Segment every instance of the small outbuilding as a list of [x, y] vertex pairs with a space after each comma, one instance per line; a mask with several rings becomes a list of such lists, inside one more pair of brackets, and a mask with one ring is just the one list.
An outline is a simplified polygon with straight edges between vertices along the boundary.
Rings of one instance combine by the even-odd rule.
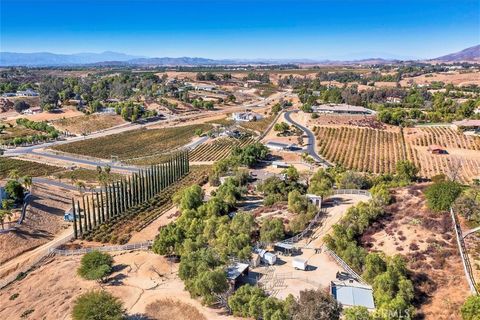
[[236, 285], [238, 280], [243, 276], [244, 276], [248, 275], [249, 271], [249, 265], [244, 263], [234, 262], [236, 263], [234, 263], [227, 267], [226, 274], [227, 279], [232, 286]]
[[295, 253], [295, 249], [293, 245], [286, 243], [280, 242], [278, 242], [274, 244], [274, 251], [283, 255], [291, 255]]
[[375, 308], [374, 300], [373, 295], [373, 290], [371, 286], [361, 284], [352, 280], [347, 281], [332, 281], [330, 287], [330, 291], [332, 296], [340, 303], [345, 306], [349, 307], [360, 306], [365, 307], [370, 310], [374, 310]]
[[268, 252], [265, 250], [260, 250], [258, 253], [260, 256], [262, 262], [270, 265], [274, 265], [276, 263], [277, 257], [275, 254]]

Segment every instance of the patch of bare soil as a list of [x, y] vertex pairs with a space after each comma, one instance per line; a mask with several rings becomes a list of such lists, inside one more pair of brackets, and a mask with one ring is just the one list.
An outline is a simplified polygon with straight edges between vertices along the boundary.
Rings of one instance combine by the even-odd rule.
[[33, 200], [27, 211], [26, 218], [21, 226], [19, 226], [16, 231], [9, 232], [5, 234], [0, 234], [0, 263], [2, 264], [11, 259], [25, 252], [42, 245], [53, 239], [58, 234], [70, 226], [63, 221], [63, 214], [70, 206], [70, 193], [64, 189], [60, 192], [58, 188], [51, 188], [43, 185], [35, 184], [32, 191], [33, 196]]
[[395, 190], [394, 195], [396, 202], [386, 208], [387, 215], [382, 219], [371, 226], [364, 234], [362, 238], [363, 245], [372, 251], [381, 251], [390, 256], [400, 254], [404, 256], [412, 273], [411, 277], [415, 287], [415, 302], [419, 315], [423, 315], [426, 319], [460, 319], [459, 310], [469, 293], [460, 257], [456, 247], [456, 242], [451, 219], [449, 214], [432, 212], [426, 206], [426, 202], [423, 192], [426, 186], [422, 184]]
[[84, 115], [68, 118], [55, 120], [53, 123], [56, 128], [63, 131], [68, 131], [76, 134], [89, 133], [103, 130], [125, 123], [121, 116], [117, 115], [99, 114], [94, 114], [92, 115]]
[[190, 305], [177, 300], [169, 299], [165, 299], [161, 300], [158, 300], [146, 306], [146, 314], [150, 319], [155, 320], [171, 320], [175, 319], [196, 320], [207, 320], [196, 308]]
[[[79, 295], [94, 289], [104, 289], [121, 300], [128, 314], [145, 318], [147, 307], [159, 301], [165, 301], [175, 296], [175, 302], [167, 308], [162, 304], [162, 314], [168, 311], [170, 315], [168, 319], [173, 320], [191, 319], [173, 312], [179, 308], [186, 311], [185, 316], [198, 314], [202, 317], [192, 319], [210, 319], [214, 320], [225, 319], [234, 320], [223, 311], [205, 307], [197, 300], [191, 298], [188, 292], [184, 290], [183, 282], [178, 278], [178, 264], [171, 263], [161, 256], [151, 252], [141, 251], [112, 254], [114, 259], [114, 271], [107, 283], [101, 285], [94, 281], [87, 281], [78, 276], [76, 271], [80, 263], [81, 256], [75, 256], [65, 257], [57, 256], [31, 272], [23, 279], [15, 282], [0, 291], [0, 319], [18, 319], [26, 311], [31, 310], [28, 319], [71, 319], [70, 315], [75, 300]], [[148, 310], [155, 311], [151, 306]]]

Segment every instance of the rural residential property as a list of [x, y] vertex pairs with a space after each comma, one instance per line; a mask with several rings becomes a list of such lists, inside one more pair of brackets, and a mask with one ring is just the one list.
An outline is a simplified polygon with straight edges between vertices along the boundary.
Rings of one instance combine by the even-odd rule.
[[225, 1], [75, 0], [65, 1], [0, 0], [0, 319], [60, 320], [480, 320], [480, 13], [478, 0], [438, 1], [423, 0]]

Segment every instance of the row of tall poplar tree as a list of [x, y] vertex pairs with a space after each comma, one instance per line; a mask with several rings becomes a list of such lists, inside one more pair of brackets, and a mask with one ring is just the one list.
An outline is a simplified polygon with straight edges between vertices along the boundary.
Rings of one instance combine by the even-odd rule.
[[171, 156], [168, 161], [161, 164], [152, 166], [146, 170], [142, 170], [128, 177], [105, 186], [99, 191], [88, 194], [76, 199], [72, 197], [72, 206], [74, 237], [77, 238], [81, 237], [86, 233], [107, 222], [117, 217], [122, 215], [128, 210], [147, 201], [166, 188], [177, 181], [189, 172], [189, 156], [188, 151], [181, 151]]

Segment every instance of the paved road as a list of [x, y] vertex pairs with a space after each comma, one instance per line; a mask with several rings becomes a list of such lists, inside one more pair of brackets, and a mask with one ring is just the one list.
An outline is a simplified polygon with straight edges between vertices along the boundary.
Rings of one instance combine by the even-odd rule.
[[314, 160], [322, 165], [322, 166], [326, 167], [330, 167], [333, 165], [332, 164], [323, 158], [318, 155], [315, 150], [316, 139], [314, 134], [311, 130], [295, 121], [291, 119], [291, 113], [298, 112], [298, 110], [290, 110], [292, 111], [287, 111], [285, 114], [285, 119], [290, 123], [298, 127], [303, 131], [305, 132], [308, 138], [307, 152]]
[[[70, 155], [57, 154], [41, 150], [49, 147], [83, 140], [96, 138], [155, 125], [160, 124], [166, 120], [159, 120], [144, 124], [128, 123], [99, 132], [94, 133], [87, 136], [81, 136], [69, 138], [65, 140], [58, 141], [27, 147], [20, 147], [12, 149], [8, 149], [4, 151], [4, 156], [23, 156], [21, 155], [32, 156], [37, 155], [59, 161], [65, 162], [74, 165], [78, 165], [99, 166], [104, 167], [108, 165], [114, 170], [132, 172], [136, 172], [140, 169], [134, 166], [125, 166], [113, 163], [100, 159], [86, 159], [83, 157], [72, 154]], [[263, 98], [256, 101], [239, 106], [226, 109], [204, 112], [200, 117], [204, 117], [213, 116], [217, 114], [224, 114], [242, 110], [246, 108], [258, 108], [265, 107], [269, 102], [289, 96], [290, 91], [277, 93], [267, 98]], [[168, 118], [168, 120], [186, 120], [199, 118], [198, 114], [188, 115]], [[193, 148], [206, 141], [201, 139], [186, 145]]]

